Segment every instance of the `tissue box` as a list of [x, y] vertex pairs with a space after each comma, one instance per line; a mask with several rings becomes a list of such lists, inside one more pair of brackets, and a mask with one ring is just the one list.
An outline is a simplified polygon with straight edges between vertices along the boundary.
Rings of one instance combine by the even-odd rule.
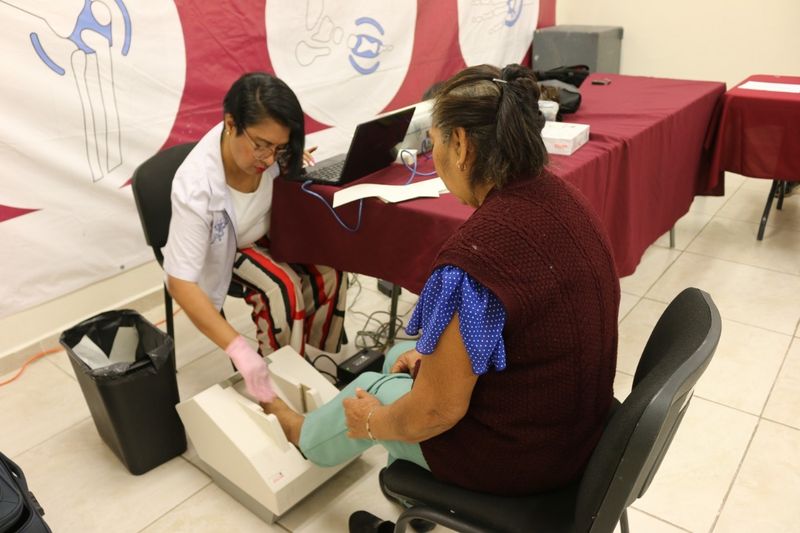
[[589, 137], [589, 125], [581, 124], [558, 122], [547, 121], [542, 131], [542, 136], [546, 149], [549, 154], [565, 155], [570, 155], [588, 141]]

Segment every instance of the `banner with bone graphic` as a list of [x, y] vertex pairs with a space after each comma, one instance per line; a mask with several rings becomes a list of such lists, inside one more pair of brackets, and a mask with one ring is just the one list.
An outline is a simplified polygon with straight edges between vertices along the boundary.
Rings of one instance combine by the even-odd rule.
[[307, 132], [331, 126], [349, 126], [380, 113], [418, 101], [426, 88], [469, 65], [487, 62], [499, 65], [526, 60], [534, 28], [554, 24], [556, 0], [258, 0], [238, 2], [123, 0], [0, 0], [1, 41], [6, 61], [0, 85], [3, 94], [0, 151], [3, 163], [0, 193], [0, 241], [4, 246], [4, 258], [0, 264], [0, 317], [11, 315], [152, 260], [152, 254], [144, 241], [129, 186], [131, 174], [138, 164], [162, 148], [199, 138], [222, 117], [221, 100], [231, 83], [245, 71], [264, 70], [277, 74], [296, 91], [306, 114]]

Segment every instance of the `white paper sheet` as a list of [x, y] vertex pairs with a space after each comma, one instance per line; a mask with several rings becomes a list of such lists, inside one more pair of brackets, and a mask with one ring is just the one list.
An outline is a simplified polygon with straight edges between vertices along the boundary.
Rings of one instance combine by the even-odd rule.
[[84, 335], [80, 342], [74, 346], [73, 345], [72, 351], [93, 370], [107, 366], [110, 364], [108, 357], [101, 348], [94, 343], [88, 336]]
[[332, 206], [335, 208], [360, 199], [370, 197], [377, 197], [385, 202], [394, 203], [421, 197], [438, 197], [443, 193], [448, 192], [441, 179], [438, 177], [406, 185], [362, 184], [356, 185], [342, 189], [334, 193]]
[[136, 359], [136, 351], [139, 340], [137, 329], [133, 326], [126, 327], [118, 327], [110, 354], [108, 358], [110, 363], [133, 363]]
[[773, 82], [749, 81], [737, 87], [742, 89], [759, 90], [763, 91], [791, 93], [800, 94], [800, 84], [779, 83]]

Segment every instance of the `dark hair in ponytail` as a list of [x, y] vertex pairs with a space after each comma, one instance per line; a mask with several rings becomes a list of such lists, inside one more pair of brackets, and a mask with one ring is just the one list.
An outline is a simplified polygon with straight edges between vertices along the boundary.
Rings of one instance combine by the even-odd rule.
[[223, 99], [223, 112], [232, 115], [237, 135], [241, 135], [244, 128], [258, 123], [269, 118], [288, 128], [290, 132], [288, 147], [288, 157], [282, 163], [282, 171], [291, 176], [298, 175], [302, 168], [305, 132], [303, 111], [295, 94], [286, 83], [266, 72], [253, 72], [242, 75], [232, 86]]
[[439, 128], [446, 143], [454, 128], [463, 127], [475, 155], [470, 180], [473, 185], [485, 182], [492, 182], [500, 189], [507, 183], [521, 178], [538, 176], [548, 161], [547, 153], [540, 134], [545, 120], [538, 107], [538, 101], [540, 92], [533, 73], [530, 69], [514, 64], [501, 69], [490, 65], [481, 65], [467, 68], [450, 79], [437, 91], [433, 112], [433, 125]]

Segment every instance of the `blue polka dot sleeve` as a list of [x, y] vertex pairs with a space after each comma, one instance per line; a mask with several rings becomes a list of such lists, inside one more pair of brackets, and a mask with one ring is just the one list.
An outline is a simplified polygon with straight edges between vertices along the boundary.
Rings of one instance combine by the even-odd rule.
[[443, 265], [435, 270], [426, 282], [412, 316], [406, 328], [408, 334], [415, 335], [422, 329], [422, 334], [416, 345], [416, 350], [423, 354], [432, 354], [442, 333], [453, 317], [454, 313], [458, 311], [460, 333], [471, 361], [473, 372], [477, 375], [482, 375], [492, 367], [499, 371], [506, 368], [506, 355], [502, 332], [505, 321], [505, 310], [502, 304], [494, 294], [459, 268], [448, 265]]

